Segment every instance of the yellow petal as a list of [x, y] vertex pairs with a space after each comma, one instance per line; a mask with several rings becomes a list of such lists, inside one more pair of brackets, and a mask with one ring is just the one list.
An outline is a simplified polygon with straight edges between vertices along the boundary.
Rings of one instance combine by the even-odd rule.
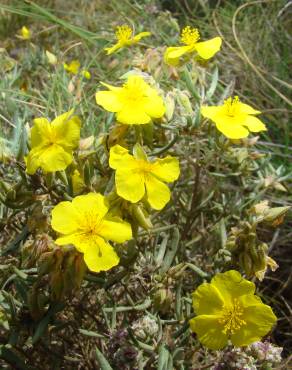
[[123, 106], [122, 102], [120, 100], [120, 95], [116, 92], [118, 91], [100, 91], [95, 94], [96, 99], [96, 103], [101, 106], [108, 111], [113, 112], [117, 112], [121, 110]]
[[91, 80], [91, 74], [88, 70], [84, 70], [83, 69], [82, 74], [85, 78], [89, 80], [90, 78]]
[[230, 337], [232, 342], [235, 346], [246, 346], [254, 342], [258, 341], [270, 331], [275, 323], [276, 323], [277, 319], [272, 310], [268, 305], [260, 304], [246, 307], [242, 316], [246, 323], [246, 325], [244, 325]]
[[78, 210], [73, 207], [71, 202], [67, 201], [63, 201], [56, 205], [53, 209], [51, 213], [52, 217], [51, 222], [52, 228], [56, 231], [63, 234], [71, 234], [76, 232], [79, 228], [79, 215]]
[[103, 220], [101, 223], [98, 231], [100, 236], [107, 240], [110, 240], [118, 243], [122, 243], [132, 238], [132, 230], [130, 224], [118, 218], [114, 218], [116, 219], [107, 220]]
[[59, 145], [53, 144], [48, 147], [32, 149], [29, 153], [27, 157], [27, 173], [32, 174], [35, 172], [38, 167], [42, 168], [46, 172], [50, 172], [61, 171], [67, 168], [68, 166], [73, 160], [72, 154], [67, 152]]
[[154, 163], [151, 172], [153, 174], [161, 180], [165, 181], [166, 182], [172, 182], [178, 179], [180, 173], [179, 162], [177, 158], [169, 156], [166, 157], [162, 159], [157, 159]]
[[120, 168], [126, 170], [130, 170], [136, 168], [137, 168], [137, 163], [132, 155], [129, 154], [128, 150], [119, 145], [114, 145], [110, 150], [109, 166], [113, 169], [117, 169]]
[[244, 295], [249, 294], [253, 295], [255, 291], [255, 284], [243, 278], [239, 272], [234, 270], [231, 270], [224, 273], [219, 273], [211, 280], [211, 284], [219, 291], [223, 298], [226, 303], [230, 302], [234, 299]]
[[40, 150], [41, 149], [35, 148], [34, 148], [30, 150], [29, 154], [25, 157], [26, 171], [27, 173], [31, 175], [35, 173], [40, 166], [39, 158]]
[[127, 104], [123, 106], [121, 110], [118, 112], [116, 117], [118, 121], [124, 124], [146, 124], [150, 122], [151, 121], [151, 117], [145, 112], [145, 106], [139, 102], [139, 103], [134, 106], [134, 105]]
[[139, 33], [133, 37], [133, 40], [136, 42], [140, 41], [142, 38], [150, 36], [152, 34], [149, 32], [143, 32]]
[[96, 237], [94, 241], [88, 244], [84, 245], [83, 250], [84, 256], [84, 260], [87, 266], [91, 271], [95, 272], [106, 271], [119, 264], [119, 258], [114, 249], [109, 243], [105, 242], [102, 238]]
[[56, 137], [56, 143], [64, 148], [69, 151], [74, 149], [78, 147], [80, 137], [80, 133], [81, 121], [78, 116], [72, 116], [74, 110], [71, 110], [57, 117], [52, 121], [51, 125]]
[[31, 37], [31, 33], [29, 29], [25, 26], [24, 25], [21, 29], [20, 34], [21, 32], [21, 37], [19, 38], [22, 38], [24, 40], [29, 40]]
[[264, 123], [262, 122], [256, 117], [249, 115], [246, 118], [246, 119], [243, 124], [245, 126], [250, 130], [248, 131], [255, 132], [266, 131], [267, 129]]
[[89, 194], [77, 196], [73, 199], [72, 204], [75, 209], [79, 214], [81, 219], [85, 216], [86, 218], [89, 212], [91, 216], [94, 216], [97, 221], [100, 220], [107, 214], [108, 210], [108, 205], [105, 197], [102, 195], [98, 193], [87, 193]]
[[72, 116], [74, 112], [74, 110], [72, 109], [60, 115], [55, 117], [56, 118], [52, 121], [51, 125], [54, 127], [64, 124], [64, 122], [67, 122]]
[[38, 118], [34, 119], [34, 125], [31, 130], [31, 147], [34, 148], [34, 147], [47, 145], [50, 141], [49, 141], [51, 130], [50, 124], [48, 120], [45, 118]]
[[222, 112], [222, 107], [220, 106], [202, 106], [200, 110], [201, 113], [204, 118], [214, 119], [214, 117], [215, 117]]
[[170, 191], [167, 185], [166, 185], [162, 182], [149, 173], [145, 178], [145, 182], [147, 195], [147, 199], [149, 203], [153, 209], [160, 210], [169, 202], [170, 198]]
[[250, 294], [245, 294], [247, 295], [241, 295], [238, 299], [238, 301], [242, 307], [246, 308], [250, 306], [258, 305], [259, 304], [263, 304], [261, 298], [258, 296]]
[[222, 310], [224, 303], [223, 297], [221, 296], [220, 292], [214, 285], [207, 283], [202, 283], [196, 290], [192, 295], [194, 309], [197, 315], [205, 314], [210, 315], [215, 315]]
[[176, 66], [179, 64], [179, 59], [185, 54], [189, 53], [193, 51], [193, 47], [187, 46], [180, 46], [178, 47], [168, 47], [165, 52], [164, 55], [164, 59], [165, 63], [169, 65]]
[[65, 63], [63, 64], [64, 68], [66, 71], [75, 75], [79, 73], [78, 72], [80, 67], [80, 62], [78, 60], [74, 60], [72, 61], [71, 61], [69, 65]]
[[239, 104], [239, 113], [247, 114], [250, 115], [254, 115], [262, 113], [260, 111], [256, 110], [250, 106], [241, 102], [237, 103]]
[[234, 123], [237, 121], [225, 119], [221, 121], [223, 122], [216, 122], [216, 126], [218, 130], [224, 134], [227, 138], [234, 139], [239, 139], [247, 137], [249, 135], [249, 131], [244, 127], [242, 125]]
[[71, 244], [75, 246], [78, 251], [84, 254], [84, 260], [87, 266], [91, 271], [95, 272], [106, 271], [115, 266], [119, 263], [119, 258], [116, 253], [112, 246], [106, 242], [100, 237], [93, 234], [89, 235], [79, 234], [72, 234], [67, 236], [58, 238], [55, 243], [59, 245], [64, 245]]
[[84, 239], [84, 233], [74, 233], [63, 236], [62, 236], [56, 239], [55, 242], [56, 244], [61, 246], [64, 245], [69, 245], [71, 244], [75, 246], [78, 251], [82, 252], [82, 251], [78, 246], [83, 243], [82, 242]]
[[160, 118], [165, 114], [166, 108], [164, 104], [163, 99], [156, 93], [146, 99], [144, 106], [144, 109], [147, 115], [148, 115], [153, 118]]
[[135, 203], [142, 199], [145, 193], [144, 176], [139, 173], [135, 172], [132, 170], [127, 170], [119, 169], [116, 171], [115, 180], [117, 194], [123, 198], [132, 202]]
[[123, 44], [119, 42], [117, 42], [117, 43], [110, 47], [107, 47], [103, 49], [106, 51], [107, 55], [108, 55], [112, 54], [118, 50], [123, 47]]
[[217, 350], [221, 349], [227, 345], [228, 337], [223, 331], [224, 329], [223, 325], [219, 323], [220, 316], [212, 315], [200, 315], [190, 320], [190, 326], [192, 331], [196, 333], [200, 342], [208, 348], [213, 350]]
[[209, 59], [215, 55], [220, 49], [221, 48], [222, 40], [220, 37], [216, 37], [214, 38], [203, 42], [199, 42], [195, 44], [195, 48], [200, 57], [204, 59]]

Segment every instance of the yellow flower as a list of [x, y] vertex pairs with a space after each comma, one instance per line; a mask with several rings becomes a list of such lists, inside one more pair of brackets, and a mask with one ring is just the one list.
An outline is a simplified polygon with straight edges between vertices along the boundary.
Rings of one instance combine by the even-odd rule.
[[89, 80], [91, 77], [91, 75], [89, 71], [87, 70], [83, 70], [82, 73], [83, 77], [84, 77]]
[[165, 106], [162, 99], [156, 90], [146, 83], [142, 77], [137, 75], [130, 75], [128, 78], [126, 83], [121, 87], [116, 87], [103, 83], [102, 84], [107, 87], [110, 91], [100, 91], [96, 93], [96, 102], [108, 111], [116, 113], [116, 120], [124, 124], [146, 124], [150, 122], [152, 118], [161, 118], [165, 112]]
[[162, 159], [158, 159], [152, 162], [148, 161], [147, 157], [140, 145], [136, 144], [133, 149], [134, 157], [127, 152], [129, 151], [118, 144], [111, 148], [109, 162], [110, 167], [116, 170], [115, 182], [118, 195], [127, 200], [135, 203], [142, 199], [146, 192], [146, 198], [153, 209], [160, 210], [167, 204], [170, 199], [170, 191], [168, 187], [164, 182], [174, 182], [179, 176], [180, 170], [177, 158], [169, 156]]
[[246, 346], [256, 341], [258, 341], [270, 331], [277, 319], [270, 306], [263, 304], [260, 298], [255, 295], [255, 285], [251, 282], [243, 278], [236, 270], [231, 270], [224, 273], [217, 274], [211, 281], [211, 283], [204, 283], [199, 286], [193, 294], [193, 306], [197, 316], [190, 320], [191, 329], [197, 334], [200, 342], [208, 348], [215, 350], [220, 349], [227, 345], [229, 339], [235, 347]]
[[23, 40], [27, 40], [31, 39], [31, 31], [25, 26], [23, 26], [20, 31], [20, 35], [18, 35], [18, 39], [19, 38]]
[[27, 172], [29, 174], [34, 174], [36, 170], [40, 167], [47, 172], [51, 172], [64, 170], [73, 160], [72, 152], [79, 144], [81, 120], [76, 116], [72, 116], [74, 110], [72, 110], [55, 118], [51, 123], [45, 118], [36, 118], [34, 121], [34, 125], [31, 130], [31, 150], [26, 158]]
[[117, 43], [111, 47], [103, 49], [107, 52], [107, 55], [109, 55], [124, 47], [126, 47], [130, 46], [139, 42], [142, 38], [150, 36], [152, 34], [149, 32], [142, 32], [134, 36], [133, 37], [133, 32], [131, 28], [127, 25], [121, 25], [123, 26], [118, 26], [115, 33], [116, 35]]
[[78, 251], [84, 254], [84, 260], [90, 270], [95, 272], [106, 271], [119, 263], [119, 258], [114, 249], [107, 241], [110, 240], [118, 243], [122, 243], [132, 238], [131, 225], [116, 217], [109, 217], [107, 214], [109, 210], [108, 205], [103, 195], [95, 193], [88, 194], [75, 197], [72, 202], [66, 201], [59, 203], [52, 211], [52, 218], [51, 225], [54, 230], [62, 234], [56, 241], [56, 245], [66, 245], [71, 244], [75, 246]]
[[207, 60], [214, 56], [221, 48], [222, 40], [219, 36], [203, 42], [199, 42], [200, 36], [198, 29], [187, 26], [182, 30], [181, 35], [181, 42], [185, 46], [172, 47], [168, 47], [165, 52], [164, 57], [164, 61], [168, 64], [173, 66], [177, 66], [180, 62], [180, 58], [184, 56], [191, 57], [195, 52], [202, 58]]
[[265, 124], [260, 121], [257, 117], [253, 116], [262, 113], [254, 109], [250, 106], [246, 104], [240, 102], [238, 96], [235, 96], [233, 100], [230, 96], [227, 100], [226, 99], [223, 105], [219, 106], [201, 106], [201, 113], [203, 117], [211, 119], [215, 123], [218, 130], [224, 134], [227, 138], [234, 139], [238, 139], [247, 137], [249, 135], [249, 131], [254, 132], [267, 131]]
[[67, 72], [75, 75], [78, 74], [80, 66], [80, 62], [78, 60], [74, 60], [72, 61], [68, 64], [65, 63], [63, 64], [64, 68]]

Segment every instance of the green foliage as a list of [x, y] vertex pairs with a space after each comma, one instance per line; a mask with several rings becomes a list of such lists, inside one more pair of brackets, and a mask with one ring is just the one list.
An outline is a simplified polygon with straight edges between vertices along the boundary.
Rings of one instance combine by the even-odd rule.
[[[287, 49], [290, 37], [286, 11], [280, 2], [250, 5], [235, 13], [244, 2], [225, 2], [219, 7], [211, 1], [158, 2], [154, 1], [103, 1], [71, 0], [69, 10], [67, 1], [4, 1], [0, 6], [0, 37], [3, 42], [0, 57], [0, 125], [0, 243], [1, 249], [0, 282], [1, 359], [3, 368], [38, 369], [78, 368], [125, 369], [177, 369], [212, 368], [221, 354], [203, 349], [189, 329], [188, 321], [193, 315], [191, 293], [201, 283], [210, 279], [216, 272], [235, 267], [252, 276], [238, 256], [253, 246], [268, 245], [273, 256], [280, 266], [280, 272], [272, 274], [259, 286], [260, 293], [274, 308], [281, 320], [272, 338], [288, 352], [291, 345], [288, 322], [289, 306], [285, 284], [290, 266], [285, 254], [291, 244], [291, 212], [283, 225], [279, 216], [275, 225], [258, 221], [253, 209], [263, 199], [269, 200], [272, 209], [291, 205], [291, 133], [288, 126], [290, 111], [289, 56]], [[75, 164], [85, 183], [76, 193], [100, 192], [106, 194], [113, 188], [114, 176], [108, 165], [108, 150], [117, 143], [142, 141], [153, 158], [168, 153], [180, 159], [181, 178], [171, 186], [172, 200], [162, 211], [153, 213], [143, 205], [132, 207], [126, 202], [122, 203], [124, 215], [135, 223], [137, 238], [117, 248], [121, 261], [120, 265], [110, 271], [97, 274], [85, 270], [81, 255], [71, 248], [61, 248], [54, 245], [55, 234], [50, 227], [50, 212], [54, 205], [75, 195], [72, 177], [73, 166], [53, 175], [26, 175], [24, 159], [30, 145], [28, 131], [34, 117], [53, 117], [74, 108], [83, 121], [80, 147], [75, 157]], [[114, 115], [107, 113], [95, 104], [94, 95], [100, 86], [99, 81], [114, 83], [135, 67], [153, 76], [165, 95], [167, 106], [166, 118], [155, 126], [145, 125], [141, 130], [125, 129], [115, 124]], [[200, 104], [216, 105], [232, 94], [237, 94], [248, 103], [263, 111], [263, 120], [270, 130], [258, 140], [248, 139], [238, 145], [221, 136], [210, 121], [201, 119]], [[206, 64], [192, 63], [178, 73], [161, 63], [162, 45], [176, 45], [179, 25], [192, 24], [199, 27], [204, 38], [222, 33], [225, 41], [222, 53]], [[101, 49], [112, 43], [114, 26], [123, 23], [135, 24], [137, 31], [150, 30], [154, 36], [138, 46], [107, 57]], [[63, 62], [79, 59], [83, 69], [90, 70], [91, 80], [65, 73]], [[29, 26], [33, 35], [30, 41], [18, 40], [15, 36], [23, 24]], [[57, 56], [58, 64], [54, 66], [48, 63], [46, 49]], [[240, 247], [232, 248], [235, 244], [234, 235], [240, 236]], [[260, 262], [265, 268], [264, 254]], [[169, 3], [174, 14], [167, 11]]]

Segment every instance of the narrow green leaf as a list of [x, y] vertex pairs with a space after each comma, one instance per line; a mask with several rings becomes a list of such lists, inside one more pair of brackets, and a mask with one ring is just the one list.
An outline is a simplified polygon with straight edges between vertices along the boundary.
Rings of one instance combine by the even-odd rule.
[[212, 79], [211, 84], [206, 94], [206, 99], [209, 100], [213, 95], [216, 89], [218, 83], [219, 73], [218, 75], [218, 70], [217, 66], [216, 66], [212, 76]]
[[178, 228], [174, 228], [172, 237], [171, 244], [168, 250], [167, 251], [161, 267], [160, 270], [161, 273], [165, 273], [170, 267], [173, 261], [178, 249], [180, 238], [180, 234]]
[[13, 348], [9, 346], [0, 346], [0, 358], [1, 358], [13, 367], [13, 369], [26, 370], [34, 370], [35, 368], [28, 366], [25, 363]]
[[51, 319], [56, 313], [62, 310], [65, 306], [63, 303], [57, 303], [56, 305], [51, 307], [44, 318], [40, 321], [33, 336], [32, 341], [33, 344], [37, 342], [41, 337], [46, 330]]
[[113, 370], [109, 363], [101, 351], [96, 347], [96, 356], [99, 364], [101, 368], [101, 370]]
[[166, 349], [165, 344], [161, 344], [160, 348], [159, 346], [158, 361], [157, 370], [168, 370], [167, 367], [168, 362], [169, 358], [169, 351]]
[[106, 337], [101, 334], [97, 333], [96, 332], [83, 329], [78, 329], [80, 333], [86, 336], [99, 338], [103, 339]]

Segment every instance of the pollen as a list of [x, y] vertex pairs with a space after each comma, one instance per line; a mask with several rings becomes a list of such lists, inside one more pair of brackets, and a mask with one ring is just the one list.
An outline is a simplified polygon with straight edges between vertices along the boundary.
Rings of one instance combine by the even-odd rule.
[[196, 44], [200, 38], [200, 36], [199, 32], [197, 28], [192, 28], [189, 26], [187, 26], [182, 30], [181, 35], [181, 39], [180, 39], [183, 44], [190, 45], [190, 46]]
[[116, 35], [116, 37], [119, 42], [124, 43], [130, 40], [132, 36], [132, 29], [127, 25], [121, 25], [123, 26], [118, 26], [115, 33]]
[[137, 161], [138, 167], [137, 172], [138, 172], [142, 175], [146, 175], [151, 172], [151, 171], [153, 168], [153, 164], [144, 160], [139, 160]]
[[242, 307], [237, 299], [234, 299], [232, 304], [224, 306], [221, 317], [219, 320], [219, 323], [224, 325], [224, 333], [229, 334], [233, 334], [238, 330], [244, 325], [247, 323], [242, 319], [242, 317], [244, 312]]
[[238, 96], [233, 97], [235, 98], [230, 97], [224, 101], [224, 107], [226, 110], [226, 114], [229, 116], [234, 116], [238, 113], [240, 106], [240, 101]]
[[123, 85], [124, 95], [125, 93], [125, 98], [131, 101], [135, 101], [136, 102], [143, 99], [146, 96], [145, 91], [144, 81], [141, 78], [133, 76], [134, 77], [129, 78], [127, 82]]
[[95, 214], [89, 210], [85, 211], [87, 212], [84, 212], [83, 218], [80, 223], [80, 229], [82, 229], [84, 233], [89, 235], [96, 234], [97, 236], [98, 232], [98, 228], [100, 223]]

